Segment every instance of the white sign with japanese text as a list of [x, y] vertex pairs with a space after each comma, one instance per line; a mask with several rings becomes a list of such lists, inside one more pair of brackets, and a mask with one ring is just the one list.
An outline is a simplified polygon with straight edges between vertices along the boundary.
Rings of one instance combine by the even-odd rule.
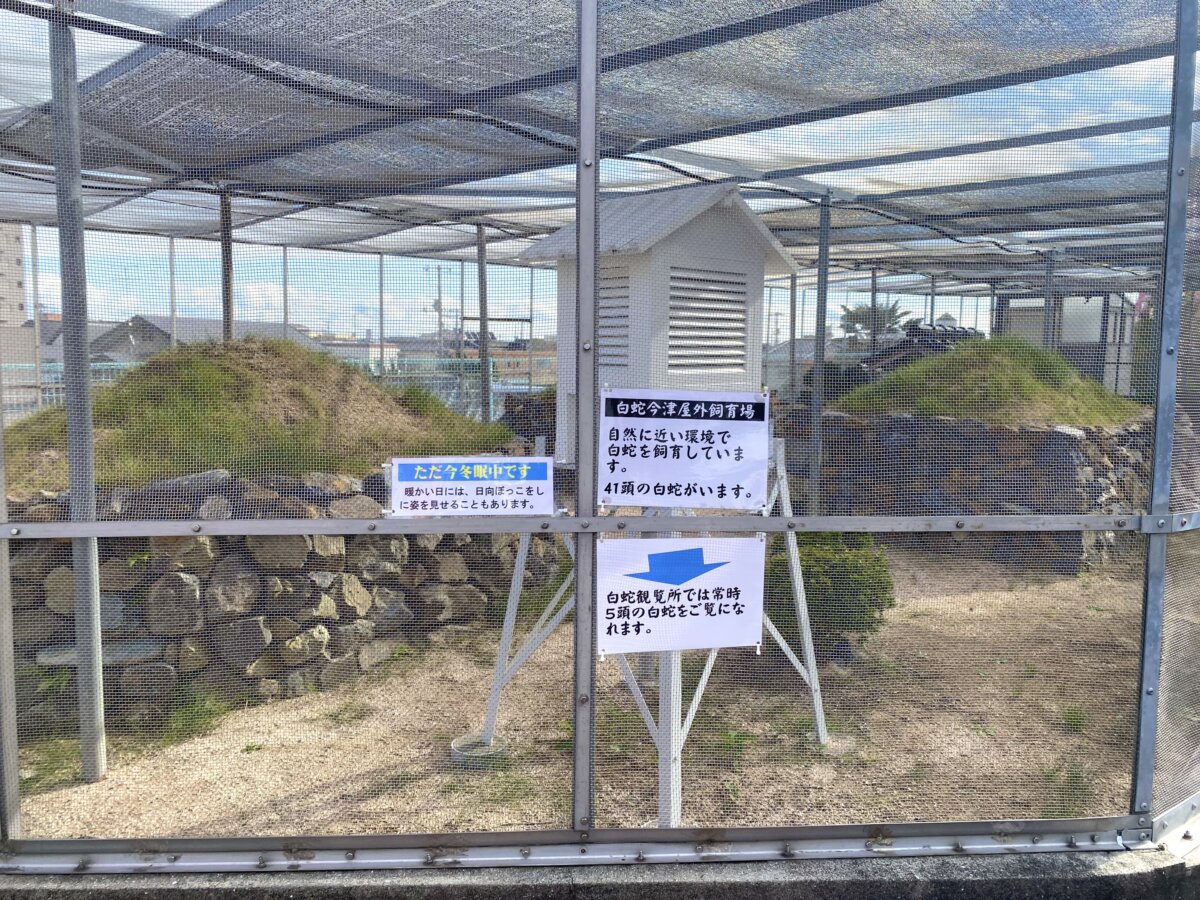
[[597, 546], [597, 648], [599, 655], [760, 645], [762, 636], [765, 551], [765, 541], [758, 536], [743, 538], [699, 538], [601, 539]]
[[606, 506], [662, 507], [761, 510], [767, 500], [770, 431], [766, 394], [755, 392], [709, 392], [645, 389], [614, 389], [601, 391], [601, 405], [598, 486], [599, 501]]
[[554, 514], [553, 459], [548, 457], [435, 457], [393, 459], [390, 464], [391, 508], [387, 515], [395, 517], [509, 515], [550, 515]]

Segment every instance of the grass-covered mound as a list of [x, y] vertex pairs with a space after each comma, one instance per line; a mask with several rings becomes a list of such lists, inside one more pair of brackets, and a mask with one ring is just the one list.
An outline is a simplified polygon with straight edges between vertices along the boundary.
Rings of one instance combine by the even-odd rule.
[[906, 413], [925, 416], [940, 415], [1007, 425], [1032, 424], [1113, 425], [1126, 423], [1141, 416], [1144, 407], [1108, 391], [1099, 383], [1082, 377], [1061, 355], [1013, 336], [999, 336], [988, 339], [964, 342], [948, 353], [921, 359], [853, 391], [831, 405], [833, 409], [853, 414]]
[[[390, 390], [329, 355], [307, 350], [287, 341], [250, 339], [230, 343], [195, 345], [164, 352], [93, 392], [97, 482], [102, 486], [137, 486], [153, 480], [220, 467], [241, 475], [299, 475], [312, 470], [364, 475], [392, 456], [482, 452], [496, 449], [512, 437], [503, 426], [481, 424], [453, 412], [421, 389]], [[52, 407], [29, 417], [4, 430], [9, 489], [63, 489], [67, 487], [66, 410]]]

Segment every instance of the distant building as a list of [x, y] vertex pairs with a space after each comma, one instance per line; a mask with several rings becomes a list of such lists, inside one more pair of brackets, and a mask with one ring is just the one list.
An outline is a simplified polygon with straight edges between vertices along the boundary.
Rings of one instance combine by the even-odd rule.
[[[172, 324], [169, 316], [139, 315], [122, 322], [90, 322], [87, 329], [92, 362], [140, 363], [154, 355], [170, 348]], [[277, 323], [234, 320], [233, 333], [235, 340], [249, 337], [284, 338], [310, 350], [323, 350], [322, 346], [297, 327], [289, 325], [286, 331]], [[223, 333], [222, 321], [218, 319], [180, 316], [175, 319], [176, 343], [183, 345], [221, 342]], [[62, 333], [55, 333], [46, 344], [43, 359], [50, 362], [62, 362]]]
[[24, 250], [23, 246], [22, 229], [21, 225], [0, 223], [0, 326], [19, 326], [26, 321]]

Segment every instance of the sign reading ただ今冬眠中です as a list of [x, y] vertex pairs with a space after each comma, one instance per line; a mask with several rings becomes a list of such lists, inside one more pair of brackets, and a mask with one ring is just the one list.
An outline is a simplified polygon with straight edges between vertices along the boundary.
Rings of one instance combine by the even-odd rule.
[[432, 458], [396, 458], [390, 462], [391, 507], [388, 514], [393, 517], [468, 515], [552, 515], [554, 511], [553, 478], [553, 459], [546, 457], [436, 457]]

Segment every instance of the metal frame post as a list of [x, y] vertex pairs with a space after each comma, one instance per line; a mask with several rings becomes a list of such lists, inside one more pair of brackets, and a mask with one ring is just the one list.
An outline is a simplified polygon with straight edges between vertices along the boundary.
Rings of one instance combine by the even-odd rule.
[[170, 348], [175, 350], [177, 343], [177, 310], [175, 241], [174, 237], [168, 237], [168, 294], [170, 329]]
[[789, 349], [788, 353], [789, 369], [789, 396], [794, 399], [797, 389], [797, 349], [796, 345], [797, 335], [797, 275], [793, 273], [789, 279]]
[[[0, 548], [0, 841], [8, 842], [21, 838], [19, 744], [18, 737], [12, 592], [9, 565], [9, 543], [5, 540]], [[0, 514], [4, 521], [8, 521], [7, 490], [5, 468], [3, 423], [0, 421]], [[3, 366], [0, 366], [0, 411], [4, 408]], [[36, 237], [33, 244], [36, 261]]]
[[1054, 273], [1054, 258], [1052, 253], [1048, 252], [1044, 255], [1045, 270], [1044, 281], [1044, 303], [1042, 337], [1043, 347], [1050, 349], [1055, 348], [1056, 321], [1056, 314], [1053, 285]]
[[682, 718], [682, 655], [680, 651], [666, 651], [657, 654], [658, 670], [658, 711], [656, 741], [658, 754], [658, 827], [663, 828], [679, 828], [682, 816], [682, 752], [684, 741], [684, 732]]
[[487, 253], [485, 229], [484, 224], [476, 224], [476, 258], [478, 282], [479, 322], [479, 341], [481, 416], [483, 422], [488, 423], [492, 421], [491, 396], [492, 390], [490, 364], [490, 344], [487, 287]]
[[220, 221], [221, 268], [222, 305], [222, 342], [230, 342], [234, 339], [233, 264], [231, 197], [227, 191], [220, 195], [219, 217]]
[[[578, 0], [578, 103], [579, 134], [576, 172], [577, 216], [577, 291], [576, 380], [579, 412], [576, 418], [577, 478], [577, 515], [591, 517], [596, 509], [596, 424], [597, 384], [596, 355], [593, 350], [597, 334], [596, 273], [598, 176], [597, 143], [598, 65], [598, 0]], [[576, 552], [576, 604], [574, 647], [574, 664], [573, 829], [590, 829], [594, 824], [594, 750], [593, 743], [595, 666], [594, 643], [594, 601], [596, 578], [596, 535], [592, 532], [579, 534]]]
[[33, 304], [32, 314], [34, 353], [34, 383], [36, 408], [43, 408], [43, 371], [40, 284], [40, 260], [37, 236], [37, 225], [30, 224], [31, 283], [31, 297]]
[[[1101, 350], [1100, 357], [1100, 379], [1103, 386], [1108, 387], [1109, 351], [1111, 336], [1111, 293], [1104, 293], [1101, 300], [1101, 321], [1100, 346]], [[1115, 379], [1112, 389], [1115, 393]]]
[[808, 505], [810, 514], [819, 515], [821, 504], [821, 479], [823, 436], [822, 420], [825, 385], [825, 362], [827, 317], [831, 204], [830, 198], [827, 193], [821, 200], [819, 210], [819, 224], [817, 272], [817, 288], [813, 372], [810, 400], [810, 440]]
[[288, 248], [286, 245], [282, 247], [282, 329], [284, 338], [287, 337], [289, 330], [289, 259]]
[[[1197, 17], [1196, 0], [1179, 0], [1173, 78], [1172, 120], [1169, 158], [1162, 289], [1159, 308], [1159, 359], [1154, 431], [1154, 445], [1149, 510], [1152, 517], [1170, 515], [1171, 467], [1176, 406], [1177, 362], [1184, 278], [1187, 212], [1193, 113]], [[1162, 647], [1166, 564], [1169, 537], [1155, 532], [1148, 537], [1137, 736], [1134, 765], [1132, 812], [1149, 812], [1153, 801], [1158, 692]]]
[[870, 352], [873, 357], [877, 351], [877, 316], [878, 312], [877, 299], [877, 270], [872, 267], [870, 275]]
[[[1117, 328], [1117, 343], [1115, 367], [1115, 392], [1120, 393], [1123, 347], [1126, 334], [1126, 311], [1127, 303], [1122, 294], [1118, 305]], [[1130, 392], [1132, 393], [1132, 386]]]
[[[52, 74], [55, 176], [62, 290], [62, 332], [65, 398], [67, 419], [70, 517], [73, 521], [95, 520], [96, 511], [92, 406], [90, 398], [87, 293], [80, 157], [79, 102], [74, 35], [68, 23], [56, 18], [49, 23], [49, 47]], [[100, 780], [106, 767], [97, 539], [83, 537], [72, 539], [75, 589], [75, 625], [82, 775], [86, 781]], [[56, 0], [56, 12], [71, 12], [72, 0]]]
[[378, 322], [379, 330], [379, 380], [383, 382], [385, 370], [385, 347], [384, 330], [385, 324], [384, 301], [384, 259], [383, 254], [378, 254], [377, 285]]
[[935, 317], [936, 311], [935, 307], [937, 296], [937, 279], [936, 275], [930, 275], [930, 291], [928, 299], [928, 321], [931, 328], [935, 325]]
[[439, 262], [436, 266], [436, 306], [438, 337], [437, 345], [438, 349], [438, 359], [441, 360], [444, 356], [444, 325], [443, 302], [442, 270]]

